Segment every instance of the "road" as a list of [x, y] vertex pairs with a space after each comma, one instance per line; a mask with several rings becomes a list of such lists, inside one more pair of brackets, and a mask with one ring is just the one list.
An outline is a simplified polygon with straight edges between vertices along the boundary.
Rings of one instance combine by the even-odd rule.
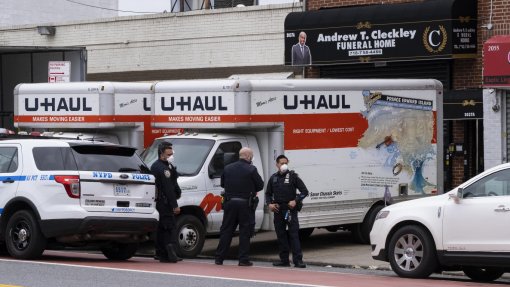
[[[496, 286], [500, 284], [485, 284], [475, 283], [460, 277], [442, 276], [424, 280], [416, 280], [399, 278], [389, 271], [379, 271], [359, 269], [330, 268], [311, 266], [306, 269], [284, 268], [274, 268], [267, 262], [256, 262], [254, 267], [237, 267], [237, 261], [225, 261], [225, 265], [221, 266], [214, 265], [210, 259], [202, 259], [186, 260], [177, 264], [165, 263], [160, 263], [148, 257], [135, 257], [125, 262], [113, 262], [106, 259], [100, 254], [63, 251], [46, 251], [40, 260], [32, 261], [14, 260], [8, 257], [0, 257], [0, 286], [46, 287], [50, 286], [54, 287], [127, 286], [202, 286], [206, 287], [241, 286], [318, 286], [397, 287], [472, 286]], [[505, 285], [510, 282], [501, 281]]]

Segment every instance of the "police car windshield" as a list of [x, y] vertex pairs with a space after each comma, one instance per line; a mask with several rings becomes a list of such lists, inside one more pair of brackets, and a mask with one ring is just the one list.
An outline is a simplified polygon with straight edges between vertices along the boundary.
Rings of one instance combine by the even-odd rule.
[[171, 138], [169, 139], [161, 139], [155, 140], [151, 146], [142, 154], [142, 158], [149, 167], [158, 159], [158, 145], [164, 141], [172, 143], [174, 152], [174, 163], [180, 176], [195, 176], [200, 170], [214, 144], [214, 140], [181, 138]]

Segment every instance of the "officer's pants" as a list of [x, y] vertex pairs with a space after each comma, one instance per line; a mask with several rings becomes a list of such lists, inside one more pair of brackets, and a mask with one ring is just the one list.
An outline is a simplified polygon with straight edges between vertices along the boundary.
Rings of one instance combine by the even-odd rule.
[[249, 261], [250, 237], [251, 232], [250, 229], [250, 210], [248, 206], [248, 200], [233, 198], [224, 203], [224, 214], [222, 224], [220, 230], [220, 238], [215, 257], [217, 261], [223, 261], [228, 253], [234, 233], [239, 225], [239, 262], [245, 262]]
[[[160, 256], [166, 257], [167, 255], [166, 246], [170, 243], [177, 247], [176, 223], [172, 208], [165, 205], [161, 205], [165, 207], [158, 208], [158, 210], [165, 208], [160, 213], [157, 232], [156, 237], [156, 254]], [[168, 212], [167, 208], [170, 208], [171, 212]]]
[[290, 209], [284, 208], [283, 204], [280, 204], [280, 210], [278, 213], [274, 213], [274, 224], [279, 246], [279, 257], [282, 262], [289, 262], [289, 252], [291, 248], [293, 261], [295, 263], [302, 261], [302, 256], [303, 258], [299, 237], [299, 229], [298, 212], [295, 210], [290, 210], [291, 220], [289, 224], [285, 218], [285, 213]]

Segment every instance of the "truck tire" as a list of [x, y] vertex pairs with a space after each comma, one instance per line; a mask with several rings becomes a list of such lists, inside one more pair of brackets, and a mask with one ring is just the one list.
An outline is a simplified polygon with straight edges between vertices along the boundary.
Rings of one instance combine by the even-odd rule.
[[490, 282], [496, 280], [502, 276], [504, 273], [506, 271], [500, 268], [492, 268], [470, 267], [464, 267], [463, 270], [466, 275], [467, 276], [474, 281], [481, 282]]
[[19, 259], [34, 259], [41, 256], [46, 246], [46, 239], [42, 233], [35, 217], [32, 212], [25, 210], [20, 210], [13, 214], [13, 215], [9, 220], [7, 224], [5, 236], [5, 243], [9, 254], [13, 257]]
[[114, 260], [118, 261], [130, 259], [137, 251], [139, 246], [138, 243], [112, 243], [112, 244], [106, 247], [101, 248], [101, 250], [105, 257], [109, 259], [110, 260]]
[[370, 244], [370, 232], [374, 224], [376, 217], [380, 210], [384, 208], [384, 206], [379, 204], [372, 207], [367, 214], [361, 224], [357, 224], [351, 231], [355, 241], [362, 244]]
[[411, 278], [426, 278], [435, 271], [438, 265], [435, 245], [433, 240], [429, 233], [422, 227], [414, 225], [402, 227], [395, 232], [389, 242], [388, 258], [393, 271], [402, 277]]
[[190, 215], [185, 214], [177, 217], [176, 225], [177, 235], [177, 248], [176, 252], [178, 256], [185, 258], [193, 258], [200, 254], [202, 250], [205, 240], [205, 234], [206, 236], [205, 228], [201, 221], [197, 217]]

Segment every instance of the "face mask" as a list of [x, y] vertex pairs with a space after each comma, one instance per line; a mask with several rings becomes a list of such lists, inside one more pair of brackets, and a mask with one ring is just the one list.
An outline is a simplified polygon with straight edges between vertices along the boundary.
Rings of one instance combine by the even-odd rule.
[[288, 171], [288, 165], [286, 164], [282, 164], [280, 167], [280, 172], [284, 173]]
[[173, 154], [172, 156], [171, 154], [171, 156], [167, 158], [167, 161], [172, 164], [174, 164], [175, 159]]

